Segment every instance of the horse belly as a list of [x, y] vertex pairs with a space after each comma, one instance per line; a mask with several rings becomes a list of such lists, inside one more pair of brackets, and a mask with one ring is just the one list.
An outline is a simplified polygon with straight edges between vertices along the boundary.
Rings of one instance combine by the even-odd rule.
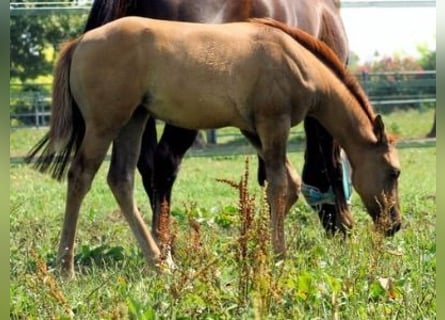
[[223, 99], [216, 97], [206, 97], [197, 95], [190, 100], [183, 96], [179, 96], [175, 98], [166, 99], [158, 98], [153, 99], [150, 103], [145, 105], [149, 112], [154, 117], [172, 125], [189, 129], [208, 129], [232, 126], [242, 129], [251, 129], [249, 123], [237, 112], [237, 108], [229, 101], [220, 101]]

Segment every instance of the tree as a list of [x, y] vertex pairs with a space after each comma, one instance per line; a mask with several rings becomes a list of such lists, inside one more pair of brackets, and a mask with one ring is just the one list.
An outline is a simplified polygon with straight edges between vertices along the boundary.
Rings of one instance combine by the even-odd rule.
[[40, 18], [32, 17], [28, 15], [21, 16], [12, 16], [10, 22], [10, 37], [11, 41], [10, 46], [10, 53], [11, 57], [10, 62], [10, 78], [17, 77], [24, 83], [27, 79], [33, 79], [42, 74], [48, 74], [51, 70], [51, 65], [50, 61], [46, 60], [44, 55], [45, 41], [44, 39], [45, 27]]
[[[359, 66], [356, 70], [367, 93], [372, 101], [387, 100], [402, 101], [398, 104], [384, 105], [378, 108], [380, 112], [387, 112], [399, 108], [404, 108], [418, 107], [419, 103], [414, 99], [429, 98], [434, 97], [436, 92], [434, 84], [435, 82], [435, 73], [423, 73], [424, 69], [430, 71], [435, 69], [435, 54], [431, 53], [428, 49], [424, 48], [423, 54], [420, 50], [420, 58], [400, 55], [395, 53], [393, 56], [380, 56], [376, 54], [375, 60], [371, 61]], [[419, 73], [411, 72], [418, 71]], [[422, 104], [426, 106], [429, 104]], [[412, 102], [407, 101], [412, 100]]]
[[435, 51], [430, 50], [427, 46], [423, 45], [419, 45], [417, 48], [418, 53], [419, 51], [420, 57], [419, 62], [421, 66], [422, 66], [424, 70], [436, 70], [436, 51], [434, 50]]
[[[45, 15], [31, 9], [27, 13], [18, 15], [12, 15], [10, 18], [10, 52], [11, 56], [10, 63], [10, 77], [13, 83], [18, 80], [23, 84], [18, 87], [11, 86], [10, 91], [10, 113], [27, 113], [37, 108], [41, 111], [48, 109], [50, 105], [39, 98], [47, 92], [48, 88], [31, 82], [40, 76], [46, 76], [52, 74], [53, 65], [60, 43], [69, 38], [75, 37], [81, 33], [86, 20], [86, 16], [80, 14], [74, 15], [52, 14]], [[27, 117], [17, 119], [20, 123], [34, 123], [35, 118]], [[26, 0], [26, 6], [35, 7], [40, 6], [39, 1]], [[16, 0], [15, 2], [24, 3], [24, 0]], [[55, 1], [53, 0], [46, 0], [46, 3]], [[60, 2], [56, 5], [60, 6]], [[68, 1], [67, 5], [71, 5]]]
[[[10, 52], [11, 56], [10, 63], [10, 78], [18, 78], [23, 82], [36, 78], [41, 75], [46, 75], [51, 74], [54, 60], [57, 49], [60, 43], [69, 38], [79, 35], [82, 31], [83, 26], [86, 19], [85, 15], [63, 15], [59, 14], [45, 15], [38, 15], [31, 12], [26, 14], [11, 16], [10, 23]], [[26, 0], [30, 2], [38, 3], [39, 1], [32, 1]], [[23, 0], [19, 0], [18, 2], [23, 2]]]
[[352, 72], [357, 72], [357, 71], [359, 67], [360, 57], [354, 51], [350, 51], [349, 54], [347, 65], [349, 70]]

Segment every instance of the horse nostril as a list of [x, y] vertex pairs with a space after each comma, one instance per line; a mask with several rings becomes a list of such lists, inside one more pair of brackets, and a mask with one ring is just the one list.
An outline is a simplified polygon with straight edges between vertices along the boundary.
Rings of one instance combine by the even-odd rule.
[[399, 221], [395, 223], [393, 227], [394, 231], [394, 233], [399, 231], [401, 229], [402, 225], [400, 221]]

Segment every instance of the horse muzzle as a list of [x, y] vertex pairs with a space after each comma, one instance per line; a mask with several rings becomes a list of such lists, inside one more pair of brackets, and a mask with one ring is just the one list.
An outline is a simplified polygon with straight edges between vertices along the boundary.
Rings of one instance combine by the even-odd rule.
[[387, 237], [391, 237], [393, 236], [401, 229], [402, 225], [400, 215], [400, 210], [396, 207], [392, 207], [393, 208], [390, 208], [388, 214], [385, 216], [381, 216], [379, 219], [375, 220], [376, 225], [379, 230]]
[[392, 207], [390, 210], [390, 224], [385, 230], [385, 236], [389, 237], [393, 236], [401, 229], [402, 225], [400, 217], [400, 210], [396, 207]]

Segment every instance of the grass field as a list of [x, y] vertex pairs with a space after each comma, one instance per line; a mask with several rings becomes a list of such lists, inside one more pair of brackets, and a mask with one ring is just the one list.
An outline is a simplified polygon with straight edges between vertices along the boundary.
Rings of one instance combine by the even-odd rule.
[[[191, 319], [436, 319], [435, 271], [436, 267], [435, 223], [436, 215], [436, 149], [434, 144], [412, 147], [400, 144], [402, 172], [399, 189], [404, 228], [394, 237], [386, 239], [373, 232], [372, 224], [357, 195], [353, 196], [352, 210], [357, 224], [348, 239], [325, 237], [316, 214], [300, 199], [285, 221], [289, 257], [284, 262], [275, 263], [269, 248], [266, 212], [261, 190], [255, 184], [255, 156], [230, 155], [241, 146], [236, 142], [219, 147], [218, 156], [194, 157], [211, 151], [192, 151], [184, 161], [174, 192], [172, 209], [175, 246], [174, 258], [178, 268], [170, 274], [156, 275], [148, 267], [105, 182], [108, 163], [104, 163], [82, 208], [76, 243], [76, 280], [68, 282], [57, 277], [53, 269], [64, 207], [65, 186], [21, 164], [12, 164], [10, 171], [10, 319]], [[391, 113], [384, 122], [404, 140], [422, 137], [430, 128], [433, 110]], [[244, 221], [238, 209], [238, 191], [215, 179], [226, 179], [238, 182], [244, 176], [246, 156], [250, 161], [248, 187], [250, 195], [256, 197], [249, 206], [255, 206], [255, 217], [250, 232], [240, 241], [240, 224]], [[10, 147], [12, 157], [23, 156], [44, 131], [32, 129], [11, 132]], [[137, 203], [149, 224], [152, 216], [138, 176], [136, 192]], [[302, 147], [291, 145], [290, 158], [298, 169], [302, 163]]]

